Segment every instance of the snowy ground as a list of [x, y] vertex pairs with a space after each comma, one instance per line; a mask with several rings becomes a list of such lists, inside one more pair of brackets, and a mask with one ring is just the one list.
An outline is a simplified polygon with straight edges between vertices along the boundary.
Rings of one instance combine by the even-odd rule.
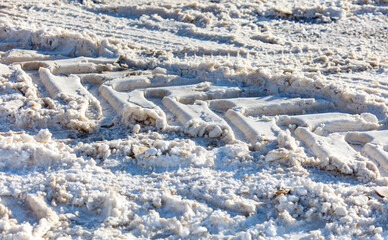
[[207, 238], [268, 239], [388, 239], [388, 74], [388, 0], [298, 1], [281, 0], [277, 1], [251, 0], [178, 1], [60, 0], [1, 0], [0, 8], [0, 239], [125, 239], [138, 238], [203, 239]]

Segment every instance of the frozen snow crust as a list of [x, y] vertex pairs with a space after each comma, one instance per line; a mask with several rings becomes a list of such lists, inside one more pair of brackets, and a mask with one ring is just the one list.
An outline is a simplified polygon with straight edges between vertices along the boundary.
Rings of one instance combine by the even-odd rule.
[[17, 1], [2, 1], [0, 10], [0, 239], [106, 239], [159, 238], [182, 239], [337, 239], [387, 239], [388, 159], [387, 123], [388, 35], [388, 6], [386, 1], [208, 1], [94, 1]]

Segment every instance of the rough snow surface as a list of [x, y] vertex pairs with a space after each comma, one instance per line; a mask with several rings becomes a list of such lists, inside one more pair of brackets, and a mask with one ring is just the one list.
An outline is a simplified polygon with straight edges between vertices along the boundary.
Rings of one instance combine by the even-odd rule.
[[0, 4], [0, 239], [269, 239], [388, 239], [388, 233], [388, 86], [388, 2], [384, 0], [309, 1], [305, 0], [249, 1], [236, 0], [198, 1], [40, 0], [3, 0]]

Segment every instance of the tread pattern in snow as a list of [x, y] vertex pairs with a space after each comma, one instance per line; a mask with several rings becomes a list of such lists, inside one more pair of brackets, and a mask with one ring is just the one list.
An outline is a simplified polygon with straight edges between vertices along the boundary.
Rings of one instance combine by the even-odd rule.
[[[51, 99], [59, 99], [66, 105], [80, 105], [77, 119], [83, 123], [82, 127], [72, 125], [73, 120], [65, 121], [65, 126], [85, 130], [92, 126], [98, 128], [100, 120], [104, 118], [101, 100], [107, 101], [125, 126], [133, 128], [137, 125], [150, 126], [165, 132], [180, 132], [191, 138], [200, 137], [221, 140], [220, 145], [238, 141], [247, 141], [253, 150], [268, 154], [266, 158], [269, 162], [284, 157], [274, 152], [285, 146], [295, 149], [298, 145], [305, 147], [305, 152], [318, 158], [321, 166], [347, 174], [358, 173], [372, 175], [379, 172], [374, 164], [368, 160], [372, 160], [384, 170], [388, 162], [388, 154], [385, 150], [384, 134], [376, 116], [370, 113], [350, 114], [339, 111], [333, 102], [325, 99], [293, 97], [278, 94], [266, 96], [261, 93], [266, 91], [251, 91], [258, 86], [253, 84], [243, 85], [235, 82], [221, 81], [204, 81], [200, 79], [187, 78], [169, 74], [162, 68], [137, 72], [123, 69], [116, 63], [118, 59], [94, 58], [83, 57], [52, 60], [43, 60], [29, 56], [26, 60], [22, 58], [10, 59], [5, 58], [4, 62], [13, 66], [21, 66], [20, 72], [28, 71], [31, 75], [35, 71]], [[99, 89], [93, 95], [87, 88], [91, 85]], [[361, 151], [355, 150], [353, 144], [365, 144]]]

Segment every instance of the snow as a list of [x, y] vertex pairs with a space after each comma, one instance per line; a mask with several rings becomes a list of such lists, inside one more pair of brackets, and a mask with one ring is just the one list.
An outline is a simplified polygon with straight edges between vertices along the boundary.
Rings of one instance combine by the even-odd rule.
[[387, 239], [388, 155], [387, 126], [388, 109], [387, 0], [309, 1], [305, 0], [251, 1], [193, 1], [45, 0], [3, 0], [0, 9], [0, 239], [130, 239], [134, 238], [207, 239], [239, 238], [244, 239]]

